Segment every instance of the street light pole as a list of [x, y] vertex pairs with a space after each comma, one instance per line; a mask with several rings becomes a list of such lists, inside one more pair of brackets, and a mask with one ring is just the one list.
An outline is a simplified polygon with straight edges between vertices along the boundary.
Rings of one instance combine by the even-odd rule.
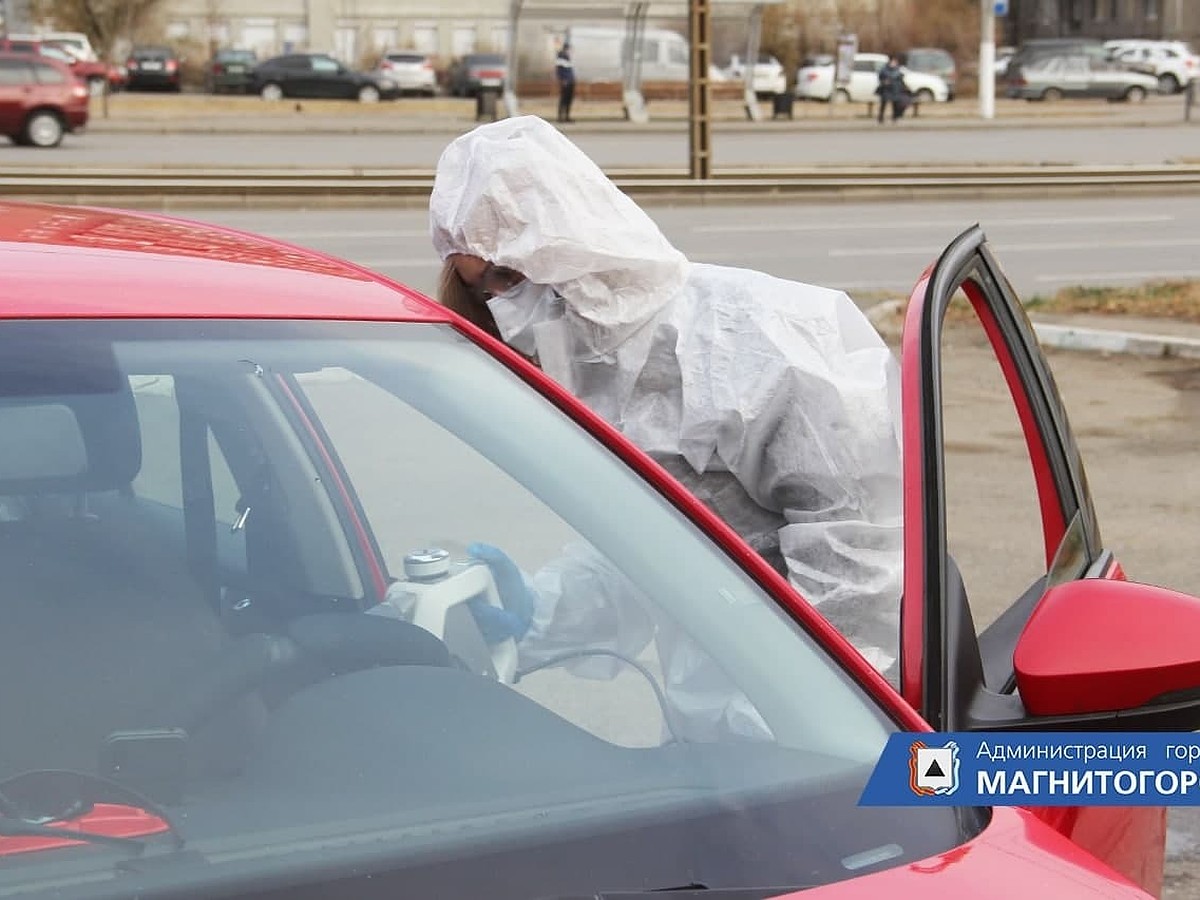
[[[689, 0], [690, 77], [689, 82], [689, 170], [691, 179], [708, 179], [711, 175], [711, 94], [709, 80], [710, 48], [710, 19], [709, 0]], [[748, 65], [753, 73], [753, 61], [748, 61]]]
[[985, 120], [993, 119], [995, 112], [995, 0], [981, 0], [981, 37], [979, 57], [978, 87], [980, 115]]

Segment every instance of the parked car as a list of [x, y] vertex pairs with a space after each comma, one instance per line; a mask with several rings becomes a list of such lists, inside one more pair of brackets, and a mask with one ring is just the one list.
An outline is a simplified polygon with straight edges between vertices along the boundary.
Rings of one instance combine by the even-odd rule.
[[[905, 488], [902, 694], [894, 691], [781, 575], [663, 469], [523, 357], [414, 290], [318, 252], [211, 225], [110, 210], [3, 203], [0, 207], [0, 509], [0, 707], [5, 710], [0, 892], [25, 896], [179, 896], [352, 895], [516, 898], [680, 894], [769, 897], [1142, 898], [1162, 880], [1163, 810], [1140, 807], [862, 807], [857, 800], [890, 734], [930, 730], [1194, 730], [1200, 723], [1194, 653], [1128, 635], [1195, 633], [1200, 600], [1127, 581], [1104, 543], [1069, 420], [1031, 326], [978, 227], [957, 238], [913, 290], [901, 358]], [[960, 288], [971, 298], [1023, 421], [1048, 569], [976, 640], [965, 585], [946, 548], [941, 322]], [[493, 570], [431, 549], [430, 540], [472, 541], [501, 534], [514, 565], [533, 570], [569, 545], [584, 568], [571, 589], [586, 592], [600, 571], [619, 573], [652, 625], [669, 619], [693, 655], [708, 655], [770, 736], [676, 740], [656, 665], [605, 651], [551, 657], [545, 673], [507, 669], [508, 641], [487, 645], [468, 607], [496, 604]], [[626, 665], [630, 678], [575, 687], [597, 662]]]
[[1069, 55], [1042, 56], [1029, 64], [1021, 65], [1016, 73], [1010, 71], [1007, 77], [1007, 96], [1018, 99], [1052, 101], [1068, 98], [1100, 98], [1139, 102], [1159, 89], [1159, 80], [1153, 76], [1130, 70], [1115, 62], [1079, 54]]
[[994, 66], [994, 71], [997, 76], [1005, 76], [1010, 62], [1017, 52], [1015, 47], [1008, 46], [997, 47]]
[[1122, 40], [1107, 41], [1104, 46], [1114, 60], [1129, 68], [1155, 76], [1159, 82], [1159, 92], [1167, 94], [1177, 93], [1186, 87], [1192, 79], [1200, 78], [1200, 57], [1195, 54], [1187, 43], [1178, 41]]
[[38, 55], [0, 51], [0, 132], [19, 145], [47, 148], [59, 146], [65, 133], [79, 131], [87, 125], [89, 113], [87, 88], [66, 64]]
[[[753, 90], [760, 99], [784, 93], [786, 89], [786, 74], [782, 65], [776, 57], [762, 53], [754, 67], [753, 78]], [[727, 80], [744, 81], [746, 74], [745, 60], [735, 54], [731, 56], [729, 65], [723, 70]]]
[[940, 48], [927, 48], [919, 47], [908, 50], [902, 57], [903, 64], [909, 71], [937, 75], [945, 81], [948, 91], [948, 99], [953, 100], [956, 92], [957, 68], [954, 58], [947, 50]]
[[260, 95], [264, 100], [275, 101], [286, 98], [331, 99], [355, 99], [364, 103], [376, 102], [382, 99], [395, 99], [399, 94], [398, 84], [393, 78], [355, 71], [346, 67], [332, 57], [324, 54], [289, 54], [269, 59], [256, 66], [252, 73], [249, 91]]
[[257, 63], [257, 53], [253, 50], [229, 48], [218, 50], [205, 67], [204, 80], [204, 88], [207, 93], [246, 93], [252, 81], [252, 71]]
[[172, 48], [164, 46], [135, 46], [131, 51], [126, 62], [126, 89], [131, 90], [164, 90], [176, 92], [181, 91], [181, 60]]
[[1016, 51], [1009, 59], [1005, 69], [1005, 78], [1016, 78], [1023, 66], [1032, 64], [1041, 58], [1062, 55], [1081, 55], [1101, 61], [1109, 60], [1110, 54], [1099, 39], [1076, 37], [1072, 38], [1042, 38], [1026, 40], [1019, 45]]
[[475, 97], [482, 88], [501, 89], [507, 77], [507, 61], [503, 55], [488, 53], [474, 53], [465, 55], [454, 61], [447, 70], [447, 89], [450, 96], [463, 97]]
[[[877, 99], [878, 73], [887, 62], [889, 56], [879, 53], [859, 53], [855, 55], [849, 84], [835, 87], [835, 63], [831, 57], [823, 57], [812, 60], [812, 64], [801, 67], [798, 71], [795, 93], [798, 99], [846, 102], [870, 103]], [[950, 92], [945, 80], [938, 76], [902, 68], [905, 84], [912, 93], [916, 103], [945, 102], [950, 99]]]
[[431, 55], [415, 51], [392, 50], [383, 54], [374, 70], [377, 76], [395, 81], [401, 93], [414, 93], [431, 97], [436, 96], [437, 86], [436, 72]]
[[35, 35], [12, 34], [6, 37], [0, 37], [0, 51], [37, 55], [53, 59], [68, 66], [77, 77], [87, 85], [92, 94], [103, 92], [106, 82], [110, 77], [109, 67], [105, 64], [97, 61], [89, 61], [74, 54], [63, 44], [46, 41]]

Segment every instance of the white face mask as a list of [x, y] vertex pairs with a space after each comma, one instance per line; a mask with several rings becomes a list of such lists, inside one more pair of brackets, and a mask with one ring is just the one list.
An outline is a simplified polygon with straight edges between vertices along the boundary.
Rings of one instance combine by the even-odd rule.
[[498, 294], [486, 301], [487, 305], [495, 320], [502, 339], [517, 351], [527, 356], [533, 356], [537, 350], [533, 327], [552, 317], [552, 305], [558, 296], [552, 287], [533, 283], [525, 280], [502, 294]]

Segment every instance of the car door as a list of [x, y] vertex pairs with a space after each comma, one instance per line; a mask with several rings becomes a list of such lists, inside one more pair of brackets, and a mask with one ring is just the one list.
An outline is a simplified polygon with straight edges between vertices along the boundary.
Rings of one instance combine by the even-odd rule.
[[0, 60], [0, 134], [12, 135], [18, 133], [22, 126], [26, 108], [30, 101], [34, 88], [32, 67], [22, 59], [4, 58]]
[[[901, 620], [901, 692], [938, 731], [1064, 730], [1088, 727], [1078, 721], [1040, 719], [1026, 713], [1015, 687], [1014, 650], [1026, 624], [1048, 587], [1077, 579], [1124, 579], [1121, 567], [1102, 541], [1084, 469], [1055, 381], [1020, 302], [989, 249], [983, 230], [976, 226], [957, 238], [922, 278], [911, 296], [902, 341], [905, 567]], [[968, 333], [997, 364], [1001, 401], [1011, 404], [1016, 460], [1026, 472], [1030, 506], [1037, 523], [1032, 578], [986, 628], [977, 632], [966, 586], [959, 561], [952, 558], [947, 508], [962, 509], [962, 497], [948, 496], [946, 422], [949, 411], [943, 396], [948, 337], [945, 318], [957, 296], [954, 315], [961, 320], [970, 308]], [[1035, 808], [1034, 813], [1134, 880], [1156, 893], [1161, 884], [1165, 815], [1161, 808], [1101, 807]], [[1124, 726], [1115, 715], [1089, 725], [1094, 730], [1137, 730], [1138, 720]], [[998, 509], [980, 497], [973, 514], [988, 523], [998, 517]], [[991, 544], [1004, 547], [1003, 535], [995, 534]]]
[[877, 99], [876, 91], [879, 83], [878, 72], [886, 62], [886, 58], [878, 57], [859, 57], [854, 60], [852, 72], [849, 84], [847, 88], [851, 101], [868, 103], [873, 102]]
[[357, 89], [350, 74], [333, 58], [321, 56], [310, 57], [313, 89], [312, 96], [327, 98], [346, 98], [355, 96]]

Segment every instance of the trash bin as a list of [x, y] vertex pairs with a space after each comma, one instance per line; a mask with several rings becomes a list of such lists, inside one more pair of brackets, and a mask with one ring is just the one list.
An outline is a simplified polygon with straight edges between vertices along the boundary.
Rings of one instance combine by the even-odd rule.
[[498, 117], [498, 103], [500, 92], [499, 88], [481, 87], [476, 96], [476, 121], [496, 121]]
[[778, 93], [773, 95], [773, 107], [772, 118], [777, 119], [785, 117], [789, 119], [793, 118], [794, 95], [788, 92]]

